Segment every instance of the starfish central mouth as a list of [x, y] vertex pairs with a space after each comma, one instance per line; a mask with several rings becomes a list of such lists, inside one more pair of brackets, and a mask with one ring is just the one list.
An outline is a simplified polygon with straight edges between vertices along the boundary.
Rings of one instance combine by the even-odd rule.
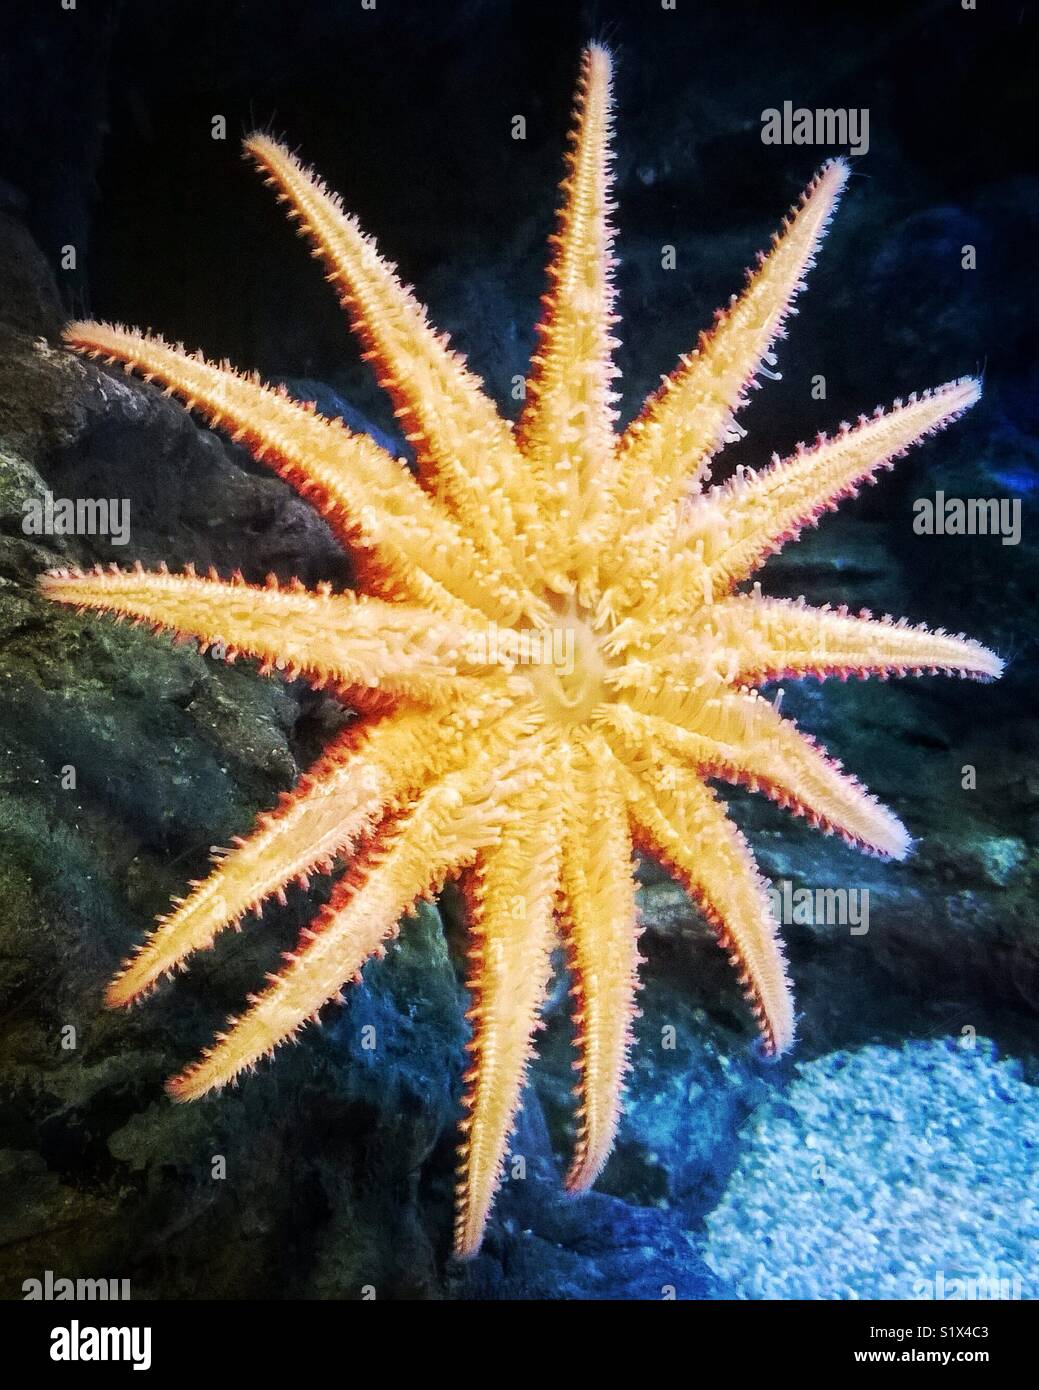
[[596, 707], [611, 697], [606, 679], [609, 663], [590, 625], [581, 617], [571, 613], [561, 618], [560, 623], [542, 631], [538, 661], [530, 667], [531, 686], [542, 707], [548, 721], [569, 728], [588, 721]]

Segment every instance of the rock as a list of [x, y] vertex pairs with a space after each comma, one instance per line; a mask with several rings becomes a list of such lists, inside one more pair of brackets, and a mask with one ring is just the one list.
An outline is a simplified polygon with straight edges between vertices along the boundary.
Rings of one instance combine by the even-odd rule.
[[512, 1147], [505, 1183], [480, 1255], [448, 1272], [448, 1288], [453, 1297], [511, 1299], [642, 1299], [664, 1301], [730, 1297], [730, 1289], [702, 1262], [695, 1233], [685, 1229], [666, 1212], [596, 1191], [569, 1199], [561, 1190], [560, 1174], [537, 1096], [528, 1090]]

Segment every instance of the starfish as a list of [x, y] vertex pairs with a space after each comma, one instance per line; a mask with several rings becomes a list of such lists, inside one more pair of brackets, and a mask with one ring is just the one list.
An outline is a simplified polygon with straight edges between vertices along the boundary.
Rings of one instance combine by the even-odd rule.
[[562, 935], [574, 998], [577, 1136], [567, 1189], [589, 1188], [611, 1152], [628, 1070], [639, 962], [634, 852], [655, 855], [693, 897], [735, 966], [769, 1052], [789, 1047], [795, 1024], [785, 963], [762, 876], [712, 782], [744, 783], [866, 851], [900, 860], [911, 847], [906, 828], [755, 689], [771, 679], [946, 672], [984, 679], [999, 676], [1001, 660], [967, 638], [739, 589], [763, 561], [920, 439], [956, 418], [979, 398], [979, 383], [966, 378], [897, 403], [760, 469], [708, 487], [708, 472], [759, 374], [773, 375], [774, 349], [849, 173], [840, 159], [822, 168], [729, 305], [622, 433], [615, 412], [611, 55], [595, 44], [585, 50], [539, 339], [515, 431], [339, 200], [286, 147], [258, 133], [244, 147], [323, 263], [416, 454], [415, 472], [363, 435], [249, 376], [120, 326], [74, 322], [65, 334], [72, 347], [155, 379], [266, 462], [316, 506], [359, 563], [358, 592], [166, 571], [56, 570], [41, 581], [51, 599], [163, 629], [335, 694], [357, 714], [307, 774], [174, 905], [107, 990], [110, 1005], [133, 1002], [288, 885], [346, 860], [349, 866], [281, 969], [200, 1058], [167, 1083], [174, 1099], [189, 1100], [229, 1084], [299, 1030], [393, 939], [403, 914], [460, 874], [469, 915], [470, 1064], [466, 1073], [454, 1248], [463, 1257], [477, 1251], [501, 1175], [550, 976], [552, 948]]

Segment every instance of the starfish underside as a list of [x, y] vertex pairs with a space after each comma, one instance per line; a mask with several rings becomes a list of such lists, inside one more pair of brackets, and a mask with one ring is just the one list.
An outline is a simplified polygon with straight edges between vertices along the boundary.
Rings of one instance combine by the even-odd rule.
[[747, 784], [866, 851], [901, 859], [910, 845], [906, 828], [753, 688], [771, 679], [945, 671], [984, 679], [1000, 674], [998, 657], [964, 637], [738, 591], [763, 560], [924, 436], [953, 420], [979, 397], [978, 383], [966, 378], [899, 403], [754, 472], [708, 488], [708, 470], [759, 372], [772, 375], [773, 350], [848, 175], [841, 160], [824, 166], [725, 310], [622, 434], [614, 428], [610, 56], [595, 44], [584, 55], [548, 293], [521, 418], [514, 431], [339, 200], [283, 146], [258, 133], [244, 146], [323, 263], [416, 454], [418, 476], [372, 441], [253, 378], [121, 327], [76, 322], [66, 332], [70, 345], [153, 378], [247, 445], [312, 502], [359, 561], [359, 593], [162, 572], [56, 571], [42, 582], [51, 598], [171, 631], [333, 691], [360, 714], [293, 789], [175, 905], [109, 988], [109, 1003], [128, 1004], [286, 886], [345, 858], [348, 867], [283, 968], [169, 1089], [185, 1101], [225, 1085], [296, 1033], [395, 935], [402, 914], [461, 872], [469, 910], [470, 1052], [457, 1199], [456, 1251], [478, 1249], [507, 1151], [559, 932], [573, 984], [579, 1132], [566, 1185], [575, 1192], [592, 1184], [611, 1150], [627, 1068], [639, 964], [633, 850], [655, 855], [694, 897], [736, 967], [769, 1051], [786, 1049], [793, 1037], [792, 997], [764, 883], [711, 781]]

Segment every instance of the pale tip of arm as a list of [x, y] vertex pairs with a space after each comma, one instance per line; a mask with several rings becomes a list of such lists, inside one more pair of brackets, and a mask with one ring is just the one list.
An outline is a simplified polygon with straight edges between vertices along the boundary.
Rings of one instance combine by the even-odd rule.
[[887, 858], [897, 862], [902, 862], [906, 860], [911, 852], [913, 845], [913, 840], [908, 828], [896, 817], [890, 814], [890, 834], [883, 843], [877, 845], [877, 850]]
[[257, 158], [263, 158], [267, 155], [274, 153], [284, 156], [288, 156], [290, 152], [286, 146], [268, 134], [260, 130], [255, 130], [243, 139], [243, 152], [246, 157]]
[[963, 674], [985, 680], [995, 680], [1001, 677], [1005, 669], [1005, 661], [994, 652], [980, 644], [970, 643], [971, 653], [970, 664], [963, 667]]
[[979, 378], [965, 376], [940, 388], [938, 393], [947, 396], [953, 404], [953, 408], [957, 414], [970, 408], [978, 402], [982, 395], [982, 384]]

